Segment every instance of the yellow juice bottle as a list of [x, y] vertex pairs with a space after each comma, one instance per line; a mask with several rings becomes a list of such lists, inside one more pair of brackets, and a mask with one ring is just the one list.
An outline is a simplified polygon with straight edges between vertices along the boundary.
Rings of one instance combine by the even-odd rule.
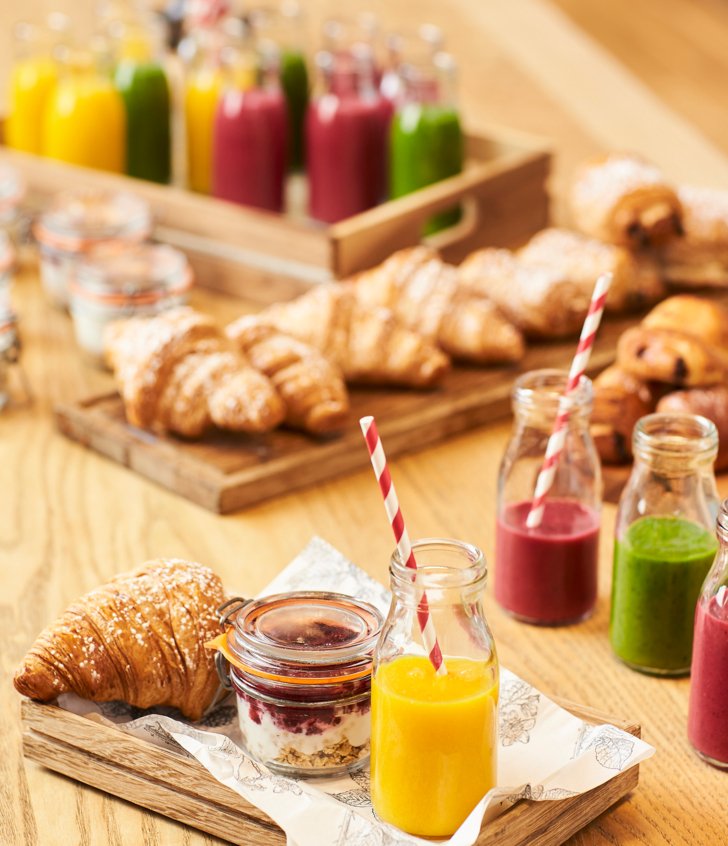
[[[459, 541], [428, 539], [411, 544], [418, 565], [414, 574], [395, 552], [390, 567], [393, 602], [375, 651], [371, 707], [371, 796], [375, 813], [381, 819], [415, 836], [439, 837], [452, 836], [489, 790], [497, 784], [497, 744], [498, 664], [494, 641], [482, 611], [481, 598], [486, 578], [486, 566], [481, 550]], [[444, 661], [445, 674], [438, 674], [427, 655], [433, 646], [425, 642], [417, 612], [423, 593], [427, 599], [430, 617]]]
[[43, 140], [42, 151], [44, 155], [74, 164], [120, 173], [125, 169], [125, 113], [123, 101], [109, 77], [98, 70], [90, 56], [74, 56], [67, 61], [47, 106], [43, 126]]
[[6, 127], [6, 143], [15, 149], [36, 154], [41, 153], [43, 117], [48, 100], [56, 84], [58, 72], [56, 63], [51, 54], [53, 42], [50, 32], [42, 31], [29, 24], [23, 23], [17, 25], [14, 30], [15, 59], [10, 74], [9, 99], [9, 112]]
[[219, 68], [211, 66], [203, 66], [190, 72], [186, 80], [184, 103], [187, 153], [187, 173], [188, 185], [192, 190], [202, 193], [209, 194], [211, 190], [213, 127], [216, 110], [222, 87], [222, 74]]

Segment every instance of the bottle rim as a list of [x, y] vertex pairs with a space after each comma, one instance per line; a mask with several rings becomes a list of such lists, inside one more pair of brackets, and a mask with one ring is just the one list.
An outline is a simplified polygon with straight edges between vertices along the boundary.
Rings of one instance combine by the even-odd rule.
[[[450, 538], [425, 537], [411, 541], [411, 547], [417, 562], [417, 570], [407, 567], [398, 549], [393, 552], [390, 562], [390, 574], [394, 585], [401, 586], [413, 586], [436, 590], [460, 589], [480, 584], [486, 580], [488, 571], [486, 559], [481, 549], [470, 543]], [[428, 553], [444, 551], [457, 554], [464, 566], [456, 566], [452, 564], [432, 564], [424, 563]]]
[[636, 457], [648, 460], [653, 457], [690, 462], [697, 460], [714, 461], [718, 450], [718, 432], [715, 423], [703, 416], [686, 413], [654, 413], [641, 417], [635, 425], [633, 433], [633, 451]]
[[[552, 368], [546, 368], [527, 372], [515, 381], [512, 391], [512, 402], [514, 410], [539, 409], [555, 413], [559, 410], [568, 380], [568, 371]], [[591, 380], [583, 374], [576, 389], [565, 402], [565, 407], [569, 412], [590, 412], [593, 401], [593, 389]]]

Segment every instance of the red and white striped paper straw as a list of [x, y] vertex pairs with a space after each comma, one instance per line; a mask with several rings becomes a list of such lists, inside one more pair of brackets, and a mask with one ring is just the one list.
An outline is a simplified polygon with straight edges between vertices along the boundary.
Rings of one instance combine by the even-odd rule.
[[[417, 565], [396, 493], [387, 464], [386, 458], [374, 418], [369, 416], [360, 419], [360, 424], [370, 455], [372, 465], [384, 499], [385, 510], [392, 527], [400, 560], [413, 571], [412, 576], [414, 582]], [[438, 675], [445, 675], [447, 671], [437, 638], [425, 591], [418, 591], [417, 615], [424, 646], [428, 654], [429, 659]]]
[[597, 279], [574, 358], [569, 373], [566, 388], [560, 400], [558, 414], [548, 442], [544, 461], [538, 476], [533, 499], [526, 521], [527, 528], [537, 528], [542, 522], [546, 497], [553, 484], [557, 467], [565, 444], [571, 410], [570, 396], [576, 391], [585, 372], [602, 316], [608, 292], [613, 278], [611, 273], [604, 273]]

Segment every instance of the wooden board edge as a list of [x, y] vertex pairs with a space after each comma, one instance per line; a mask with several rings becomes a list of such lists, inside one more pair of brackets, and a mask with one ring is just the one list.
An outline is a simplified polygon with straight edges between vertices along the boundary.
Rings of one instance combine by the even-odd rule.
[[[23, 755], [49, 769], [180, 822], [242, 846], [265, 846], [286, 843], [286, 836], [276, 824], [268, 825], [255, 818], [249, 817], [245, 838], [240, 840], [236, 835], [242, 828], [241, 812], [191, 795], [177, 784], [174, 789], [148, 776], [143, 777], [122, 766], [110, 764], [87, 749], [82, 749], [26, 730], [23, 735]], [[260, 832], [260, 838], [251, 839], [250, 834], [251, 828]]]

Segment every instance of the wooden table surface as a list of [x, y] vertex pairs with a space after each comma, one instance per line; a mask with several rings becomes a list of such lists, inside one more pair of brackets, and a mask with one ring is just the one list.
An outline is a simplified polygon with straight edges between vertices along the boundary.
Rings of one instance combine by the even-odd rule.
[[[83, 844], [87, 846], [197, 844], [219, 842], [22, 761], [18, 702], [9, 675], [37, 632], [77, 596], [113, 574], [156, 556], [185, 556], [213, 566], [232, 590], [255, 594], [315, 533], [324, 537], [373, 575], [383, 580], [392, 545], [377, 487], [368, 471], [227, 518], [216, 517], [62, 438], [53, 430], [52, 405], [109, 385], [107, 378], [83, 364], [73, 345], [69, 318], [46, 305], [32, 270], [19, 277], [16, 292], [25, 345], [23, 362], [36, 396], [32, 407], [15, 407], [0, 416], [0, 574], [0, 844]], [[728, 30], [727, 13], [709, 0], [633, 0], [613, 4], [560, 2], [589, 28], [604, 29], [606, 41], [635, 59], [645, 85], [546, 0], [511, 0], [507, 3], [462, 0], [389, 3], [380, 0], [367, 4], [393, 24], [417, 18], [441, 23], [462, 66], [462, 101], [470, 124], [492, 120], [552, 137], [559, 156], [553, 182], [556, 193], [576, 161], [597, 149], [627, 146], [643, 150], [677, 178], [728, 186], [728, 116], [718, 113], [704, 89], [718, 91], [712, 71], [725, 66], [726, 57], [698, 52], [703, 34], [715, 46]], [[538, 629], [516, 624], [497, 608], [489, 591], [485, 602], [503, 663], [547, 692], [638, 720], [658, 753], [643, 766], [641, 786], [633, 795], [571, 840], [572, 844], [717, 844], [726, 842], [728, 777], [698, 762], [685, 738], [688, 680], [656, 680], [629, 671], [613, 658], [607, 640], [613, 506], [604, 509], [599, 600], [596, 614], [586, 624], [566, 629]], [[510, 426], [499, 423], [394, 462], [394, 474], [412, 535], [445, 535], [474, 541], [492, 557], [497, 468]], [[673, 55], [685, 66], [685, 79], [675, 65], [665, 77], [670, 38], [681, 32], [680, 15], [686, 15], [685, 42]], [[0, 4], [0, 62], [7, 62], [6, 33], [20, 3]], [[233, 304], [199, 294], [197, 304], [229, 314]], [[22, 10], [30, 16], [48, 11], [54, 3], [26, 0]], [[695, 101], [673, 96], [676, 78], [697, 92]], [[706, 140], [685, 115], [705, 125], [725, 150]], [[65, 0], [68, 10], [92, 6], [85, 0]], [[662, 89], [671, 94], [672, 112], [654, 92]], [[605, 10], [613, 7], [626, 17], [612, 20]], [[623, 45], [628, 33], [633, 52]]]

